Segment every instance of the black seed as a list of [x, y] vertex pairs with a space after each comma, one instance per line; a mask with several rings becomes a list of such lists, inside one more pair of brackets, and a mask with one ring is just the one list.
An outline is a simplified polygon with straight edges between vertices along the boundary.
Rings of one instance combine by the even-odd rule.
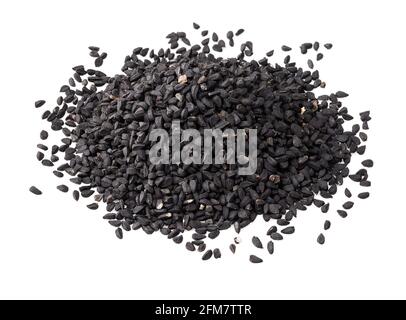
[[206, 247], [206, 244], [204, 243], [202, 243], [198, 245], [198, 252], [202, 252], [205, 251]]
[[208, 35], [208, 30], [205, 30], [201, 32], [201, 35], [204, 37]]
[[55, 164], [51, 161], [47, 159], [45, 159], [41, 161], [42, 165], [49, 167], [55, 166], [53, 165]]
[[242, 34], [245, 30], [243, 29], [238, 29], [235, 35], [238, 36]]
[[324, 47], [329, 50], [334, 46], [330, 43], [326, 43], [325, 45], [324, 43]]
[[39, 108], [45, 104], [47, 102], [44, 100], [39, 100], [35, 102], [35, 108]]
[[364, 154], [366, 150], [366, 146], [364, 144], [363, 146], [359, 146], [357, 149], [357, 153], [360, 155], [363, 155]]
[[212, 35], [212, 40], [215, 42], [217, 42], [219, 38], [218, 39], [218, 35], [214, 32]]
[[97, 58], [96, 58], [94, 63], [95, 65], [95, 67], [101, 67], [103, 64], [103, 58], [99, 57]]
[[220, 249], [217, 248], [213, 250], [213, 255], [215, 259], [217, 259], [221, 258], [221, 253]]
[[230, 244], [229, 248], [232, 253], [235, 254], [236, 250], [236, 248], [235, 244]]
[[331, 225], [331, 222], [328, 220], [326, 220], [324, 224], [324, 230], [326, 230], [326, 231], [330, 229]]
[[343, 204], [343, 208], [347, 210], [351, 209], [353, 207], [354, 203], [350, 201], [348, 201]]
[[347, 212], [343, 210], [337, 210], [337, 214], [338, 213], [340, 217], [345, 218], [348, 216]]
[[269, 241], [267, 244], [267, 249], [270, 255], [271, 253], [271, 256], [274, 252], [274, 243], [273, 241]]
[[374, 160], [368, 159], [361, 162], [361, 163], [364, 167], [371, 168], [372, 168], [374, 164], [373, 161]]
[[324, 213], [327, 213], [329, 210], [329, 206], [330, 206], [328, 202], [326, 205], [325, 203], [325, 205], [321, 207], [321, 211]]
[[208, 234], [209, 239], [210, 238], [211, 239], [215, 239], [220, 233], [220, 231], [216, 230], [211, 232]]
[[61, 172], [54, 170], [53, 173], [56, 177], [61, 178], [65, 175]]
[[273, 56], [274, 52], [274, 50], [272, 50], [266, 53], [267, 58], [268, 57], [269, 57]]
[[361, 192], [363, 193], [359, 193], [358, 196], [360, 199], [367, 199], [369, 196], [369, 192]]
[[346, 196], [346, 197], [351, 198], [352, 197], [352, 193], [351, 192], [347, 187], [344, 192]]
[[322, 53], [318, 53], [316, 57], [316, 60], [319, 61], [323, 59], [324, 55]]
[[337, 91], [335, 95], [338, 97], [336, 98], [343, 98], [348, 97], [348, 94], [342, 91]]
[[313, 45], [313, 49], [316, 51], [318, 51], [319, 47], [320, 47], [320, 43], [316, 41]]
[[213, 251], [212, 250], [208, 250], [203, 254], [202, 259], [202, 260], [206, 261], [204, 260], [209, 260], [212, 256], [213, 255]]
[[250, 255], [249, 257], [249, 261], [252, 263], [262, 263], [263, 261], [262, 259], [254, 255]]
[[262, 249], [263, 247], [262, 243], [260, 239], [258, 237], [255, 236], [252, 238], [252, 242], [255, 247]]
[[314, 68], [314, 65], [312, 60], [310, 59], [308, 59], [307, 63], [309, 68], [312, 69]]
[[285, 45], [284, 45], [281, 47], [282, 51], [283, 51], [288, 52], [286, 51], [291, 51], [291, 48]]
[[41, 192], [37, 187], [33, 186], [32, 185], [29, 189], [30, 192], [36, 195], [40, 195], [42, 194], [42, 190]]
[[87, 204], [87, 208], [92, 209], [90, 210], [94, 210], [98, 209], [98, 204], [97, 203], [93, 203], [88, 205]]
[[325, 242], [325, 238], [323, 234], [322, 233], [318, 236], [317, 241], [320, 245], [323, 245]]
[[183, 239], [183, 236], [181, 235], [174, 237], [173, 240], [176, 244], [178, 244], [182, 243]]
[[48, 132], [44, 130], [43, 129], [40, 133], [40, 137], [42, 140], [46, 140], [48, 137]]
[[201, 27], [196, 23], [193, 23], [193, 28], [197, 30], [198, 29]]
[[78, 201], [80, 196], [80, 195], [79, 191], [75, 190], [73, 192], [73, 197], [75, 201]]
[[123, 239], [123, 232], [121, 228], [117, 228], [115, 231], [116, 237], [119, 239]]
[[42, 152], [38, 151], [36, 155], [38, 161], [42, 161], [44, 158], [44, 154]]
[[281, 230], [281, 233], [286, 234], [293, 234], [295, 231], [295, 227], [291, 226], [289, 227], [287, 227]]
[[192, 251], [192, 252], [196, 250], [195, 246], [190, 242], [187, 242], [185, 246], [188, 251]]
[[371, 182], [369, 181], [361, 181], [360, 184], [361, 186], [366, 187], [370, 187], [371, 186]]
[[65, 193], [69, 191], [69, 188], [65, 185], [62, 184], [62, 185], [57, 186], [57, 189], [60, 191]]
[[278, 241], [283, 240], [283, 236], [280, 234], [276, 232], [274, 234], [273, 232], [270, 236], [272, 240]]

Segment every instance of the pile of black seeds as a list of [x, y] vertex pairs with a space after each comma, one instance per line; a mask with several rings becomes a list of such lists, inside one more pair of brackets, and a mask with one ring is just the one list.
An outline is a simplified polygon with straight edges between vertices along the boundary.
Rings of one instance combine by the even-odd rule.
[[[201, 31], [202, 43], [192, 45], [185, 32], [168, 33], [169, 47], [155, 50], [139, 47], [126, 57], [120, 74], [110, 76], [99, 70], [108, 55], [95, 46], [89, 47], [96, 69], [80, 65], [73, 68], [74, 74], [61, 89], [54, 108], [44, 112], [41, 118], [49, 123], [52, 130], [62, 133], [61, 145], [47, 146], [43, 144], [48, 137], [48, 131], [42, 130], [39, 137], [43, 141], [38, 147], [37, 159], [45, 166], [53, 167], [54, 176], [63, 179], [67, 174], [77, 187], [72, 194], [75, 201], [82, 197], [88, 199], [87, 208], [96, 210], [101, 202], [105, 203], [107, 213], [103, 216], [115, 229], [116, 236], [121, 239], [124, 231], [143, 229], [148, 235], [158, 231], [178, 244], [183, 242], [183, 232], [193, 230], [192, 239], [185, 244], [188, 251], [204, 252], [201, 259], [221, 258], [219, 248], [207, 249], [208, 239], [215, 239], [221, 231], [233, 227], [237, 234], [258, 217], [270, 223], [265, 246], [257, 236], [251, 240], [257, 249], [265, 249], [272, 255], [276, 243], [296, 230], [290, 224], [297, 214], [313, 204], [324, 213], [329, 211], [330, 201], [346, 177], [364, 187], [370, 186], [367, 169], [373, 166], [372, 160], [365, 160], [357, 172], [351, 173], [348, 167], [353, 155], [365, 153], [366, 130], [371, 117], [368, 111], [360, 114], [362, 125], [354, 124], [351, 130], [344, 129], [344, 122], [354, 120], [340, 100], [348, 94], [342, 91], [317, 96], [313, 90], [326, 87], [310, 58], [307, 64], [311, 71], [296, 65], [288, 54], [281, 65], [267, 61], [275, 52], [270, 50], [264, 58], [247, 60], [253, 53], [253, 42], [241, 40], [237, 57], [223, 58], [210, 52], [222, 52], [226, 45], [233, 47], [244, 30], [228, 31], [224, 39], [207, 30]], [[151, 130], [160, 128], [170, 131], [173, 120], [180, 120], [182, 129], [193, 128], [202, 132], [207, 128], [234, 129], [258, 129], [258, 156], [256, 173], [248, 176], [238, 175], [237, 165], [172, 165], [151, 165], [148, 155], [152, 143], [148, 140]], [[302, 54], [313, 54], [318, 62], [324, 57], [321, 49], [332, 49], [332, 44], [304, 43], [298, 48]], [[348, 201], [336, 212], [345, 218], [355, 202]], [[229, 248], [234, 254], [241, 240], [237, 235]], [[259, 264], [263, 259], [251, 254], [248, 260]], [[70, 191], [68, 186], [61, 184], [56, 188], [64, 193]], [[324, 244], [325, 236], [321, 233], [317, 238], [317, 243]], [[43, 194], [35, 186], [29, 190], [36, 195]], [[357, 196], [361, 199], [368, 198], [369, 192], [362, 192]], [[323, 229], [330, 230], [331, 222], [326, 219]], [[36, 108], [42, 107], [46, 101], [40, 100], [35, 103]], [[293, 48], [283, 45], [281, 51], [292, 52]], [[344, 193], [349, 199], [353, 196], [347, 188]], [[199, 29], [200, 25], [193, 23], [194, 29]]]

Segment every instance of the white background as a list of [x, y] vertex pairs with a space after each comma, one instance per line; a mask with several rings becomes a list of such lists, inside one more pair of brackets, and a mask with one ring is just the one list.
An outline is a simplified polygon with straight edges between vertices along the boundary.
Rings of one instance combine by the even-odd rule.
[[[373, 298], [406, 298], [406, 232], [404, 156], [405, 112], [405, 1], [175, 1], [29, 1], [14, 0], [0, 2], [1, 47], [0, 52], [1, 132], [0, 184], [0, 298], [29, 298], [194, 299]], [[297, 49], [300, 43], [308, 41], [333, 42], [334, 46], [317, 66], [330, 91], [343, 90], [351, 94], [344, 102], [356, 119], [360, 111], [371, 109], [372, 118], [366, 157], [354, 156], [353, 167], [358, 170], [360, 161], [369, 157], [374, 158], [375, 166], [369, 173], [373, 184], [370, 199], [356, 202], [347, 219], [339, 218], [335, 211], [344, 200], [342, 187], [332, 203], [330, 213], [325, 216], [314, 207], [301, 214], [295, 222], [297, 233], [277, 245], [275, 255], [270, 257], [265, 251], [253, 248], [249, 238], [254, 234], [262, 236], [267, 228], [260, 219], [240, 234], [243, 240], [234, 257], [227, 249], [235, 234], [230, 230], [221, 235], [210, 247], [220, 246], [224, 259], [202, 262], [198, 253], [191, 253], [158, 234], [148, 236], [142, 232], [127, 232], [122, 242], [115, 238], [114, 229], [101, 219], [104, 210], [91, 211], [86, 208], [87, 201], [75, 203], [70, 194], [63, 194], [54, 188], [61, 182], [35, 159], [36, 145], [39, 141], [39, 131], [48, 124], [39, 119], [45, 108], [35, 110], [33, 102], [45, 98], [48, 107], [54, 107], [60, 86], [72, 75], [71, 67], [78, 64], [93, 65], [87, 49], [88, 45], [97, 45], [110, 54], [102, 69], [111, 74], [119, 73], [124, 57], [138, 46], [157, 48], [166, 45], [165, 35], [171, 31], [184, 31], [193, 34], [192, 21], [223, 36], [230, 29], [246, 28], [243, 39], [253, 41], [257, 58], [269, 50], [286, 44], [296, 48], [294, 55], [302, 65], [303, 59]], [[326, 244], [322, 247], [315, 242], [327, 216], [332, 222], [332, 229], [326, 233]], [[251, 252], [264, 258], [264, 263], [255, 266], [247, 261]], [[38, 198], [27, 191], [30, 185], [38, 185], [45, 193]], [[191, 39], [199, 40], [200, 34], [195, 32]], [[284, 57], [278, 54], [273, 62], [280, 60]], [[354, 194], [359, 189], [351, 187]]]

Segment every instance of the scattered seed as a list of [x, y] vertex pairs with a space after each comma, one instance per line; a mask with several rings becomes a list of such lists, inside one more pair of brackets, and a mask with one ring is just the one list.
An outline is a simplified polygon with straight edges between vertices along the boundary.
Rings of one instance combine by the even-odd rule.
[[274, 252], [274, 243], [273, 241], [269, 241], [267, 244], [267, 249], [270, 255], [271, 253], [271, 256]]
[[262, 243], [260, 239], [258, 237], [254, 236], [253, 238], [252, 236], [252, 242], [254, 246], [260, 249], [264, 248], [263, 247]]
[[232, 253], [235, 254], [236, 250], [236, 248], [235, 244], [230, 244], [229, 248]]
[[318, 236], [317, 241], [320, 245], [323, 245], [325, 242], [325, 237], [322, 233]]
[[371, 168], [372, 168], [374, 163], [373, 164], [373, 160], [368, 159], [361, 162], [361, 163], [364, 167]]
[[97, 207], [99, 207], [97, 203], [93, 203], [86, 206], [88, 207], [88, 208], [92, 210], [95, 210], [99, 208]]
[[262, 263], [263, 261], [262, 259], [254, 255], [250, 255], [249, 260], [252, 263]]
[[43, 192], [36, 187], [35, 186], [31, 186], [29, 189], [30, 192], [36, 195], [41, 195], [42, 193]]
[[65, 193], [69, 191], [69, 188], [65, 185], [61, 184], [63, 185], [58, 185], [57, 188], [58, 190]]
[[40, 136], [41, 140], [46, 140], [48, 137], [48, 132], [44, 130], [43, 129], [40, 133]]
[[331, 225], [331, 222], [328, 220], [326, 220], [324, 224], [324, 230], [326, 230], [326, 231], [330, 229]]
[[39, 108], [43, 106], [46, 102], [45, 100], [39, 100], [35, 102], [35, 108]]
[[213, 255], [215, 259], [217, 259], [221, 258], [221, 253], [220, 249], [217, 248], [213, 250]]
[[352, 195], [351, 191], [347, 188], [346, 187], [344, 192], [346, 197], [351, 198], [352, 196]]
[[204, 260], [209, 260], [212, 256], [213, 255], [213, 251], [212, 250], [208, 250], [203, 254], [202, 259], [202, 260], [206, 261]]
[[358, 198], [363, 199], [367, 199], [369, 196], [370, 195], [369, 192], [363, 192], [358, 194]]
[[352, 208], [354, 204], [352, 201], [348, 201], [344, 203], [343, 206], [344, 209], [348, 210]]

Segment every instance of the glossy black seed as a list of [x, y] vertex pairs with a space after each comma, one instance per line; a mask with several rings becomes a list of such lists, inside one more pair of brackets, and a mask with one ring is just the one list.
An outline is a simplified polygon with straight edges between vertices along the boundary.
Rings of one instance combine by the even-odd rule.
[[216, 248], [213, 250], [213, 255], [215, 259], [217, 259], [221, 258], [221, 253], [220, 249]]
[[88, 208], [92, 210], [95, 210], [99, 208], [97, 207], [99, 207], [97, 203], [94, 203], [87, 205], [87, 209]]
[[322, 53], [318, 53], [316, 57], [316, 60], [319, 61], [323, 59], [324, 55]]
[[209, 260], [212, 256], [213, 255], [213, 251], [212, 250], [208, 250], [203, 254], [202, 259], [202, 260], [206, 261], [204, 260]]
[[35, 186], [31, 186], [29, 189], [30, 192], [36, 195], [41, 195], [42, 193], [43, 192], [36, 187]]
[[193, 28], [197, 30], [198, 29], [201, 27], [196, 23], [193, 23]]
[[326, 230], [326, 231], [330, 229], [331, 227], [331, 222], [328, 220], [327, 219], [324, 223], [324, 230]]
[[322, 234], [320, 234], [317, 238], [317, 242], [321, 245], [323, 245], [325, 242], [325, 236]]
[[216, 230], [211, 232], [208, 234], [209, 239], [210, 238], [211, 239], [215, 239], [220, 233], [220, 231], [218, 230]]
[[351, 209], [354, 205], [355, 204], [351, 201], [348, 201], [343, 204], [343, 208], [347, 210]]
[[39, 100], [35, 102], [35, 108], [39, 108], [43, 106], [46, 102], [45, 100]]
[[288, 52], [286, 51], [290, 51], [293, 50], [289, 47], [285, 45], [284, 45], [281, 47], [282, 51]]
[[201, 32], [201, 35], [204, 37], [208, 35], [208, 30], [205, 30]]
[[65, 185], [61, 184], [63, 185], [58, 185], [57, 188], [58, 190], [65, 193], [69, 191], [69, 188]]
[[43, 129], [40, 133], [40, 136], [41, 140], [46, 140], [48, 137], [48, 132], [44, 130]]
[[215, 43], [216, 42], [219, 40], [217, 33], [214, 32], [212, 35], [212, 39]]
[[258, 264], [256, 263], [262, 263], [263, 261], [262, 259], [254, 255], [250, 255], [249, 257], [249, 261], [252, 263]]
[[363, 199], [367, 199], [369, 196], [370, 195], [369, 192], [363, 192], [358, 194], [358, 198]]
[[364, 167], [371, 168], [372, 168], [374, 164], [373, 161], [374, 160], [368, 159], [361, 162], [361, 163]]
[[351, 198], [352, 196], [352, 195], [351, 191], [347, 188], [346, 187], [344, 192], [346, 197]]
[[258, 237], [255, 236], [252, 238], [252, 242], [255, 247], [262, 249], [263, 247], [262, 243], [260, 239]]
[[236, 250], [236, 248], [235, 244], [230, 244], [229, 248], [232, 253], [235, 254]]

